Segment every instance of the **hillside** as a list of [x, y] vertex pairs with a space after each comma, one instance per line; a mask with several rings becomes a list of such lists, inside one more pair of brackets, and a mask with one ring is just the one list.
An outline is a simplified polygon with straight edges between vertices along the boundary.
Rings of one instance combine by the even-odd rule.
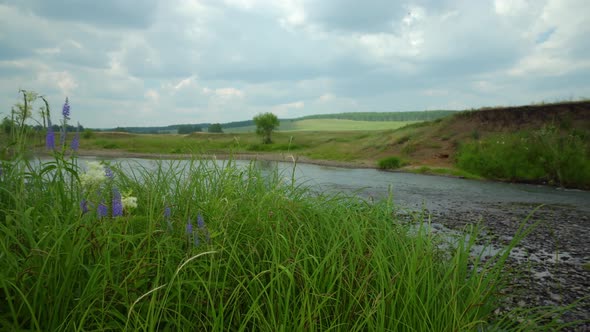
[[461, 112], [439, 120], [414, 125], [403, 128], [387, 136], [387, 149], [380, 152], [381, 157], [387, 154], [396, 154], [405, 155], [421, 164], [448, 166], [454, 163], [453, 158], [460, 144], [470, 141], [483, 139], [492, 135], [527, 130], [539, 129], [548, 125], [554, 126], [563, 131], [575, 130], [588, 138], [590, 131], [590, 101], [572, 102], [539, 105], [531, 105], [515, 107], [508, 107], [486, 108]]
[[305, 116], [295, 120], [322, 119], [333, 119], [359, 121], [404, 121], [402, 122], [430, 121], [445, 117], [457, 113], [457, 111], [443, 110], [434, 110], [430, 111], [422, 111], [400, 112], [350, 112], [346, 113], [324, 114]]

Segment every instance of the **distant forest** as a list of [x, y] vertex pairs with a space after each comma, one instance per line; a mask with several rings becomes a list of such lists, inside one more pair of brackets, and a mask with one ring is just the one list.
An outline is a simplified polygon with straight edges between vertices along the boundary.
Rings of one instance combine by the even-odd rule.
[[346, 113], [326, 114], [305, 116], [296, 120], [313, 119], [335, 119], [361, 121], [430, 121], [445, 117], [449, 115], [457, 113], [456, 111], [442, 110], [437, 110], [433, 111], [425, 111], [403, 112], [356, 112]]
[[[313, 115], [292, 119], [280, 119], [280, 121], [287, 121], [292, 122], [300, 120], [315, 119], [339, 119], [359, 121], [430, 121], [445, 117], [456, 113], [456, 111], [442, 110], [436, 110], [434, 111], [394, 112], [360, 112], [342, 113]], [[164, 126], [146, 127], [120, 127], [108, 129], [101, 129], [104, 131], [115, 131], [135, 133], [149, 133], [153, 134], [170, 133], [178, 133], [182, 134], [205, 131], [214, 124], [210, 123], [201, 123], [197, 124], [180, 124]], [[223, 123], [220, 125], [223, 130], [227, 129], [254, 126], [254, 122], [250, 120]]]

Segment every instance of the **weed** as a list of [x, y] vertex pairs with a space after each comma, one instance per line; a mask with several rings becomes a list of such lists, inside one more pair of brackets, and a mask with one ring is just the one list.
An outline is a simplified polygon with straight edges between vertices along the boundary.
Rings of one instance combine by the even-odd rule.
[[407, 164], [407, 163], [400, 158], [396, 156], [391, 156], [382, 159], [378, 161], [378, 167], [381, 169], [396, 169], [401, 167]]

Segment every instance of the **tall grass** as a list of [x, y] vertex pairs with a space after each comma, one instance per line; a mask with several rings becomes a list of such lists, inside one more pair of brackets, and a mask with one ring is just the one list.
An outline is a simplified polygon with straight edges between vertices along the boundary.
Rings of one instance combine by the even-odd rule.
[[[0, 322], [2, 329], [63, 330], [274, 330], [454, 330], [467, 331], [488, 325], [499, 300], [495, 295], [505, 281], [502, 276], [503, 259], [499, 258], [494, 264], [481, 262], [469, 253], [474, 239], [448, 251], [439, 248], [436, 237], [422, 228], [417, 232], [391, 218], [393, 207], [389, 201], [371, 204], [354, 197], [312, 194], [275, 171], [265, 175], [254, 166], [239, 168], [229, 162], [222, 167], [210, 162], [192, 161], [188, 163], [158, 164], [155, 169], [136, 167], [124, 172], [116, 171], [116, 185], [137, 195], [139, 208], [121, 217], [100, 219], [93, 210], [82, 215], [78, 205], [81, 197], [37, 171], [30, 173], [26, 193], [19, 197], [20, 205], [2, 203], [3, 218], [0, 228], [2, 259], [0, 286]], [[187, 235], [187, 221], [195, 222], [200, 213], [206, 223], [197, 235]], [[166, 207], [171, 207], [169, 221], [165, 215]]]
[[[471, 252], [477, 233], [475, 229], [451, 247], [440, 246], [441, 239], [421, 226], [423, 221], [419, 216], [412, 225], [395, 221], [391, 200], [370, 203], [353, 196], [316, 194], [294, 182], [293, 178], [277, 171], [264, 172], [253, 165], [239, 168], [231, 160], [222, 165], [209, 161], [159, 162], [154, 167], [109, 165], [114, 174], [107, 190], [91, 191], [82, 183], [90, 170], [80, 169], [76, 158], [66, 159], [63, 153], [54, 153], [52, 159], [35, 165], [22, 158], [3, 163], [0, 189], [0, 330], [67, 331], [105, 330], [156, 331], [192, 330], [331, 331], [473, 331], [498, 328], [513, 321], [494, 316], [493, 312], [501, 299], [498, 294], [507, 281], [503, 268], [509, 251], [527, 231], [521, 230], [511, 245], [492, 260], [485, 262]], [[103, 214], [93, 205], [80, 205], [92, 193], [109, 201], [113, 198], [110, 187], [137, 197], [138, 207], [121, 215]]]
[[524, 131], [512, 134], [495, 135], [481, 140], [468, 143], [461, 146], [457, 155], [457, 166], [469, 172], [489, 178], [517, 181], [541, 181], [566, 186], [590, 188], [590, 146], [587, 135], [578, 131], [561, 132], [554, 127], [548, 126], [535, 131]]

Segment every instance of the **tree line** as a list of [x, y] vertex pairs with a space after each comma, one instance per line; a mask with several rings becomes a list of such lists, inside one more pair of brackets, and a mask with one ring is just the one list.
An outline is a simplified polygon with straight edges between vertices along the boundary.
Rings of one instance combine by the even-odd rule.
[[432, 111], [422, 111], [400, 112], [354, 112], [346, 113], [324, 114], [306, 116], [296, 120], [315, 119], [336, 119], [360, 121], [430, 121], [445, 117], [456, 113], [456, 111], [444, 110], [434, 110]]

